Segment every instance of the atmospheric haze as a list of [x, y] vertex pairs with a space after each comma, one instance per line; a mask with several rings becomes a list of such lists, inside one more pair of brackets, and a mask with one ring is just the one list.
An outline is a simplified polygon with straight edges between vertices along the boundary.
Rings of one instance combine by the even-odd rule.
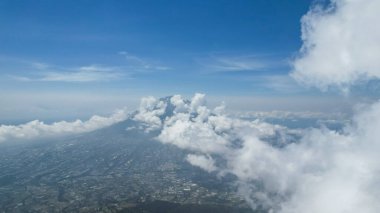
[[[0, 130], [0, 142], [18, 139], [30, 139], [77, 133], [89, 132], [124, 120], [128, 118], [137, 122], [139, 126], [129, 127], [143, 130], [147, 133], [154, 131], [158, 132], [156, 140], [164, 144], [170, 144], [190, 152], [186, 158], [189, 163], [221, 178], [231, 174], [235, 178], [234, 183], [237, 187], [237, 193], [244, 197], [253, 209], [260, 208], [267, 209], [271, 212], [288, 213], [352, 213], [356, 212], [375, 213], [380, 210], [380, 163], [379, 159], [380, 145], [380, 103], [363, 104], [355, 108], [352, 118], [339, 131], [323, 127], [318, 128], [294, 129], [257, 119], [250, 120], [239, 118], [226, 112], [224, 105], [213, 108], [207, 107], [205, 95], [197, 93], [188, 101], [180, 95], [171, 96], [165, 99], [158, 99], [150, 96], [142, 99], [140, 106], [136, 112], [119, 111], [107, 118], [96, 116], [87, 121], [59, 122], [49, 125], [38, 121], [34, 121], [21, 125], [1, 125]], [[327, 5], [316, 4], [301, 20], [303, 46], [292, 62], [291, 77], [304, 86], [317, 88], [323, 91], [333, 88], [342, 91], [342, 95], [349, 96], [351, 87], [380, 77], [380, 29], [377, 25], [380, 20], [380, 0], [333, 0]]]

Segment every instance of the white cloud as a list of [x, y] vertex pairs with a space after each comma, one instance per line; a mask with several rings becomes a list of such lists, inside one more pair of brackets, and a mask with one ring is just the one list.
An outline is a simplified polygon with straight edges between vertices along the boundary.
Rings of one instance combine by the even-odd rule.
[[103, 81], [116, 80], [121, 78], [122, 76], [121, 72], [115, 67], [109, 67], [97, 65], [92, 65], [88, 66], [83, 66], [73, 70], [75, 71], [53, 72], [48, 72], [42, 73], [42, 76], [37, 80], [42, 81], [52, 81], [73, 82], [82, 82]]
[[49, 68], [49, 64], [37, 62], [32, 62], [32, 66], [37, 69], [41, 70]]
[[229, 56], [225, 56], [215, 55], [208, 58], [198, 59], [196, 60], [208, 71], [215, 72], [219, 72], [221, 71], [225, 72], [244, 71], [257, 71], [276, 67], [285, 65], [284, 61], [278, 60], [274, 60], [267, 56], [259, 55], [249, 55]]
[[307, 13], [302, 19], [302, 36], [303, 44], [299, 57], [293, 62], [294, 68], [292, 75], [296, 80], [307, 85], [315, 86], [321, 89], [325, 90], [330, 86], [337, 86], [342, 89], [347, 90], [349, 86], [356, 83], [361, 80], [380, 77], [380, 28], [377, 26], [380, 19], [380, 1], [376, 0], [332, 0], [330, 5], [325, 9], [317, 6]]
[[113, 73], [109, 73], [94, 71], [81, 71], [77, 72], [52, 72], [44, 73], [44, 76], [37, 80], [40, 81], [48, 81], [67, 82], [87, 82], [102, 81], [106, 81], [119, 79], [120, 75], [120, 74]]
[[[314, 212], [318, 213], [361, 212], [375, 213], [380, 207], [377, 198], [380, 193], [380, 188], [377, 183], [380, 177], [380, 164], [377, 160], [377, 154], [380, 150], [380, 146], [377, 142], [380, 119], [372, 119], [380, 116], [380, 103], [370, 106], [355, 115], [352, 124], [347, 124], [342, 132], [337, 132], [323, 128], [322, 129], [294, 130], [256, 120], [250, 121], [233, 118], [223, 113], [220, 108], [210, 109], [205, 105], [205, 96], [197, 93], [189, 102], [184, 100], [178, 95], [172, 97], [169, 102], [181, 110], [173, 109], [173, 114], [165, 118], [161, 118], [160, 122], [145, 122], [160, 131], [158, 140], [166, 144], [171, 144], [194, 153], [187, 156], [186, 160], [193, 165], [201, 168], [209, 172], [215, 172], [220, 176], [231, 174], [237, 177], [238, 181], [239, 191], [254, 208], [261, 206], [271, 209], [275, 212]], [[156, 110], [160, 110], [160, 116], [168, 105], [158, 104], [159, 100], [149, 98], [144, 100], [141, 108], [145, 115], [151, 115], [149, 121], [158, 119]], [[294, 142], [290, 135], [303, 136], [298, 142]], [[226, 163], [217, 164], [212, 156], [216, 156]], [[273, 145], [270, 138], [275, 138], [276, 142], [282, 142], [281, 146]], [[305, 114], [307, 117], [316, 115]]]
[[125, 58], [128, 62], [130, 67], [135, 70], [162, 70], [160, 71], [170, 70], [171, 68], [167, 66], [159, 65], [158, 64], [144, 58], [137, 56], [125, 51], [120, 51], [119, 54], [125, 57]]
[[269, 118], [282, 119], [300, 119], [298, 118], [307, 119], [317, 119], [344, 120], [348, 119], [348, 114], [346, 113], [340, 112], [330, 113], [314, 111], [289, 111], [277, 110], [273, 110], [271, 111], [253, 111], [239, 112], [231, 113], [231, 114], [240, 118], [247, 119], [265, 119]]
[[213, 171], [217, 170], [217, 169], [215, 165], [215, 161], [209, 156], [197, 155], [189, 154], [186, 159], [189, 163], [195, 166], [197, 166], [209, 172], [213, 172]]
[[145, 126], [145, 131], [148, 132], [159, 129], [161, 128], [162, 122], [160, 116], [162, 116], [165, 112], [167, 105], [165, 102], [158, 100], [152, 96], [148, 97], [142, 98], [139, 109], [136, 115], [134, 115], [133, 119], [140, 122], [144, 126], [140, 126], [140, 128], [144, 128]]
[[377, 139], [379, 135], [378, 132], [379, 124], [380, 102], [369, 107], [367, 111], [360, 112], [354, 117], [355, 122], [352, 126], [348, 126], [346, 130], [343, 134], [338, 134], [330, 131], [318, 130], [314, 130], [304, 137], [302, 144], [304, 145], [289, 149], [290, 153], [296, 152], [306, 157], [296, 159], [304, 162], [301, 168], [304, 174], [298, 177], [296, 190], [292, 198], [287, 202], [282, 205], [284, 212], [302, 212], [308, 209], [315, 209], [314, 212], [377, 212], [380, 208], [380, 204], [377, 200], [380, 190], [378, 183], [380, 176], [379, 170], [380, 166], [376, 153], [380, 151], [380, 147]]
[[104, 127], [109, 126], [115, 123], [122, 121], [126, 119], [128, 115], [126, 110], [118, 110], [113, 114], [109, 117], [93, 116], [87, 121], [76, 120], [72, 122], [63, 121], [57, 122], [50, 124], [45, 124], [44, 122], [36, 120], [24, 124], [18, 125], [0, 125], [0, 142], [6, 142], [14, 140], [25, 139], [31, 139], [65, 135], [70, 134], [80, 133], [92, 131]]
[[107, 66], [97, 65], [84, 66], [76, 68], [63, 68], [65, 69], [52, 67], [46, 64], [37, 63], [32, 66], [36, 67], [39, 71], [33, 76], [11, 76], [13, 79], [21, 81], [41, 81], [64, 82], [87, 82], [104, 81], [117, 80], [126, 76], [122, 73], [120, 68], [116, 67], [111, 67]]
[[[292, 197], [281, 205], [282, 212], [378, 212], [380, 205], [377, 198], [380, 194], [380, 188], [378, 183], [380, 178], [380, 165], [377, 154], [380, 150], [380, 145], [378, 141], [380, 125], [380, 102], [367, 106], [358, 108], [351, 125], [347, 125], [345, 130], [342, 134], [321, 130], [314, 130], [302, 139], [303, 146], [295, 146], [292, 150], [309, 157], [299, 160], [305, 162], [304, 166], [298, 167], [310, 170], [297, 179], [296, 187]], [[333, 0], [327, 9], [317, 7], [312, 10], [302, 19], [303, 29], [302, 37], [304, 42], [301, 52], [301, 56], [294, 62], [294, 69], [292, 76], [297, 80], [307, 85], [315, 86], [325, 91], [330, 86], [337, 86], [347, 92], [349, 87], [361, 81], [380, 77], [380, 28], [376, 27], [379, 19], [380, 2], [369, 0], [358, 1], [354, 0]]]
[[173, 104], [175, 107], [174, 112], [176, 113], [185, 112], [188, 107], [188, 105], [180, 95], [176, 95], [172, 96], [170, 100], [171, 104]]
[[257, 60], [253, 60], [252, 58], [245, 58], [238, 57], [234, 58], [218, 58], [215, 60], [215, 64], [211, 65], [213, 68], [224, 71], [236, 71], [255, 70], [265, 68], [267, 65], [261, 61]]

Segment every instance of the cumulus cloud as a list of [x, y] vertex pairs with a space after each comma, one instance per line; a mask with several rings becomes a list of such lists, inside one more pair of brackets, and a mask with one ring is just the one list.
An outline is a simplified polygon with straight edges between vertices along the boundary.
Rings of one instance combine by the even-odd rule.
[[[210, 110], [205, 104], [204, 95], [197, 94], [188, 103], [179, 96], [173, 96], [170, 101], [182, 109], [161, 120], [161, 130], [157, 139], [166, 144], [172, 144], [180, 148], [188, 150], [194, 154], [188, 154], [186, 161], [209, 172], [214, 172], [220, 176], [231, 174], [237, 178], [238, 191], [250, 204], [254, 208], [263, 208], [276, 212], [321, 212], [325, 213], [334, 212], [376, 212], [380, 207], [376, 199], [380, 192], [380, 188], [378, 184], [380, 167], [376, 155], [380, 150], [380, 146], [376, 140], [380, 126], [380, 119], [373, 119], [373, 116], [380, 116], [380, 103], [367, 107], [365, 111], [358, 113], [353, 119], [352, 124], [347, 125], [341, 133], [326, 128], [302, 130], [294, 130], [278, 125], [274, 125], [257, 120], [249, 121], [231, 117], [225, 114], [220, 108]], [[291, 137], [277, 137], [281, 134], [287, 136], [294, 134], [302, 138], [296, 141]], [[217, 163], [216, 158], [223, 161]], [[282, 144], [277, 143], [283, 138]], [[274, 144], [271, 139], [276, 139]]]
[[310, 171], [305, 172], [301, 175], [297, 175], [297, 183], [294, 194], [289, 201], [283, 204], [283, 212], [301, 212], [307, 209], [317, 209], [313, 212], [377, 212], [380, 208], [380, 204], [377, 200], [380, 190], [378, 183], [380, 176], [378, 158], [375, 153], [380, 151], [380, 147], [377, 139], [379, 135], [375, 133], [379, 128], [380, 103], [368, 106], [368, 111], [359, 112], [354, 118], [354, 124], [347, 127], [344, 133], [338, 134], [334, 132], [323, 130], [315, 130], [307, 134], [302, 141], [302, 146], [295, 146], [289, 151], [297, 152], [306, 157], [296, 160], [301, 160], [306, 164], [299, 168], [304, 170], [309, 169]]
[[151, 96], [149, 97], [142, 98], [139, 109], [135, 115], [134, 114], [133, 120], [138, 121], [141, 123], [140, 129], [142, 128], [147, 132], [148, 132], [160, 129], [162, 124], [161, 117], [165, 112], [167, 105], [168, 104], [161, 100], [157, 99]]
[[109, 126], [115, 123], [125, 120], [128, 116], [127, 110], [118, 110], [109, 117], [104, 117], [95, 115], [86, 121], [77, 120], [72, 122], [63, 121], [57, 122], [50, 124], [46, 124], [42, 121], [36, 120], [23, 124], [19, 125], [0, 125], [0, 142], [5, 142], [17, 139], [32, 139], [46, 137], [56, 136], [60, 136], [68, 134], [80, 133], [92, 131], [104, 127]]
[[380, 77], [380, 28], [377, 26], [380, 19], [380, 1], [374, 0], [331, 0], [331, 2], [327, 7], [317, 6], [308, 12], [302, 19], [302, 35], [303, 45], [299, 56], [293, 63], [294, 69], [292, 75], [296, 80], [307, 85], [315, 86], [321, 89], [326, 90], [330, 86], [337, 86], [342, 89], [347, 90], [349, 86], [363, 80]]
[[212, 158], [208, 156], [208, 157], [201, 155], [197, 155], [189, 154], [186, 159], [191, 164], [195, 166], [197, 166], [209, 172], [212, 172], [216, 170], [215, 162]]
[[[314, 159], [300, 159], [304, 162], [318, 162], [305, 173], [295, 176], [303, 179], [297, 183], [294, 189], [293, 196], [281, 205], [282, 212], [302, 212], [306, 211], [319, 212], [377, 212], [380, 208], [380, 203], [376, 200], [380, 193], [379, 181], [380, 177], [379, 171], [380, 167], [376, 155], [380, 150], [379, 138], [380, 118], [380, 102], [371, 105], [358, 108], [351, 125], [347, 125], [343, 133], [339, 133], [323, 130], [313, 130], [302, 139], [300, 145], [294, 146], [293, 150], [299, 149], [301, 155], [311, 155]], [[324, 90], [331, 86], [337, 86], [347, 92], [349, 87], [362, 81], [380, 78], [380, 28], [375, 27], [379, 19], [380, 2], [368, 0], [357, 1], [353, 0], [332, 0], [330, 5], [324, 8], [320, 6], [315, 7], [302, 18], [302, 34], [303, 44], [300, 57], [294, 61], [294, 69], [292, 76], [297, 80], [307, 85], [314, 86]]]

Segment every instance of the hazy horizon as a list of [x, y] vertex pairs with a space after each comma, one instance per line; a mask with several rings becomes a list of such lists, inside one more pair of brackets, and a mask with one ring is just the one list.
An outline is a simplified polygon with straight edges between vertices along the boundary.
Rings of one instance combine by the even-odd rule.
[[380, 26], [380, 0], [298, 0], [290, 2], [277, 0], [207, 1], [100, 1], [50, 1], [0, 0], [0, 190], [0, 212], [104, 212], [188, 212], [349, 213], [353, 212], [374, 213], [379, 211], [380, 152]]

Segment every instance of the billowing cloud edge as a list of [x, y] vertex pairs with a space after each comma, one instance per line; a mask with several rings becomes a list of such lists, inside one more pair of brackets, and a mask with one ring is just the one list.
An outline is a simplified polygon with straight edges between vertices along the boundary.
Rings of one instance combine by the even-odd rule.
[[[166, 101], [150, 97], [141, 103], [143, 108], [133, 119], [143, 122], [146, 131], [158, 131], [157, 140], [165, 144], [172, 144], [191, 153], [185, 159], [191, 164], [220, 177], [229, 174], [237, 178], [236, 184], [239, 192], [254, 209], [260, 208], [275, 212], [306, 212], [312, 209], [316, 212], [375, 212], [380, 208], [376, 198], [380, 192], [377, 182], [380, 176], [380, 165], [377, 161], [376, 153], [380, 150], [380, 146], [376, 140], [380, 126], [380, 117], [380, 103], [364, 106], [357, 111], [352, 122], [348, 124], [339, 132], [325, 128], [313, 128], [304, 130], [287, 128], [279, 125], [275, 125], [256, 120], [250, 121], [228, 116], [224, 110], [224, 105], [210, 110], [206, 104], [205, 95], [197, 93], [189, 102], [177, 94]], [[173, 114], [165, 116], [166, 109], [170, 104], [173, 109]]]
[[293, 69], [291, 76], [299, 82], [304, 85], [317, 87], [322, 90], [326, 90], [332, 87], [337, 87], [343, 91], [348, 92], [351, 86], [367, 80], [380, 77], [380, 35], [380, 27], [375, 27], [380, 17], [378, 12], [380, 8], [380, 2], [371, 0], [331, 0], [327, 6], [322, 6], [318, 3], [301, 19], [302, 29], [302, 37], [303, 44], [298, 56], [293, 62]]

